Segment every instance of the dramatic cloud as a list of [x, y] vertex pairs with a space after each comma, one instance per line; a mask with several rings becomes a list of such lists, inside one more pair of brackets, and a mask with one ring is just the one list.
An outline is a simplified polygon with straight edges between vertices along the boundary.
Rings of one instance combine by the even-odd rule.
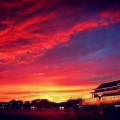
[[[0, 50], [0, 55], [1, 63], [13, 63], [11, 62], [24, 63], [26, 61], [32, 61], [29, 59], [34, 59], [45, 54], [45, 52], [55, 47], [59, 44], [68, 42], [71, 38], [74, 35], [81, 32], [96, 29], [100, 27], [107, 27], [113, 24], [118, 23], [120, 22], [120, 12], [116, 10], [106, 11], [102, 10], [96, 14], [89, 17], [84, 18], [85, 8], [87, 8], [87, 4], [84, 9], [83, 6], [77, 0], [75, 5], [71, 6], [71, 4], [63, 3], [57, 1], [55, 2], [42, 1], [37, 3], [38, 2], [30, 1], [24, 1], [22, 2], [15, 2], [11, 3], [7, 2], [2, 2], [1, 6], [2, 6], [1, 10], [5, 9], [6, 7], [9, 11], [4, 11], [4, 22], [1, 17], [1, 19]], [[75, 8], [77, 3], [83, 8], [81, 9]], [[61, 10], [62, 6], [65, 11], [63, 15], [61, 12]], [[17, 13], [14, 13], [13, 9], [17, 9]], [[56, 9], [54, 8], [56, 3], [57, 4], [58, 4]], [[53, 6], [54, 10], [51, 10]], [[66, 9], [65, 7], [66, 4]], [[90, 7], [89, 5], [88, 8]], [[83, 19], [85, 20], [80, 20]]]
[[[120, 43], [119, 41], [120, 37], [119, 33], [120, 29], [120, 11], [119, 7], [120, 3], [116, 0], [100, 0], [98, 3], [98, 0], [20, 0], [22, 1], [14, 0], [1, 0], [0, 3], [0, 64], [0, 84], [2, 87], [6, 86], [10, 86], [19, 85], [22, 87], [23, 85], [30, 86], [28, 85], [39, 86], [60, 86], [58, 87], [68, 86], [69, 91], [69, 97], [71, 91], [69, 87], [74, 86], [84, 86], [95, 85], [99, 84], [105, 80], [107, 81], [117, 79], [119, 79], [120, 68], [119, 67], [120, 53], [118, 52], [120, 47]], [[55, 93], [51, 97], [56, 98]], [[13, 90], [11, 93], [17, 93]], [[89, 94], [86, 92], [87, 96]], [[5, 96], [4, 98], [8, 100]]]

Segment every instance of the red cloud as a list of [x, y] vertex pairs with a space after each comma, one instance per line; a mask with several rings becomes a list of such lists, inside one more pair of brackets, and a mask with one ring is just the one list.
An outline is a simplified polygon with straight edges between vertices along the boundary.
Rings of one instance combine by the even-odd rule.
[[105, 11], [107, 12], [104, 12], [101, 14], [101, 18], [105, 20], [105, 21], [109, 21], [109, 23], [119, 23], [120, 21], [120, 12], [119, 11], [115, 12], [117, 11], [113, 12], [111, 12]]
[[[33, 5], [28, 13], [26, 12], [29, 10], [23, 10], [23, 12], [18, 12], [19, 16], [17, 14], [17, 17], [13, 19], [8, 19], [1, 23], [4, 24], [8, 25], [8, 27], [0, 32], [0, 61], [2, 64], [5, 63], [20, 63], [18, 64], [26, 63], [30, 63], [27, 61], [34, 61], [35, 58], [44, 55], [46, 51], [47, 51], [54, 48], [55, 47], [59, 44], [65, 43], [69, 41], [73, 35], [74, 35], [81, 32], [95, 29], [101, 27], [106, 27], [112, 25], [112, 24], [120, 22], [120, 12], [115, 11], [114, 13], [109, 11], [105, 12], [102, 12], [99, 16], [99, 20], [100, 21], [91, 19], [92, 20], [85, 20], [84, 22], [80, 22], [71, 26], [66, 29], [64, 29], [64, 24], [68, 24], [68, 26], [72, 24], [68, 21], [64, 20], [63, 21], [59, 15], [61, 11], [46, 12], [48, 13], [42, 14], [38, 14], [34, 15], [37, 10], [43, 9], [43, 7], [51, 8], [55, 4], [58, 2], [51, 2], [51, 3], [44, 1], [42, 1], [34, 6]], [[57, 26], [53, 29], [55, 23], [57, 19], [61, 19], [61, 23], [59, 26], [59, 21]], [[2, 3], [4, 8], [7, 4], [11, 10], [11, 6], [16, 7], [14, 3], [9, 6], [8, 3]], [[18, 3], [17, 6], [23, 6], [25, 2], [28, 2], [26, 0], [22, 3]], [[26, 17], [29, 13], [34, 14], [30, 16], [32, 17]], [[52, 29], [55, 30], [51, 34]], [[52, 24], [50, 27], [48, 25]], [[25, 17], [27, 18], [25, 20], [24, 16]], [[63, 26], [61, 29], [61, 25]], [[70, 17], [70, 12], [69, 15]]]

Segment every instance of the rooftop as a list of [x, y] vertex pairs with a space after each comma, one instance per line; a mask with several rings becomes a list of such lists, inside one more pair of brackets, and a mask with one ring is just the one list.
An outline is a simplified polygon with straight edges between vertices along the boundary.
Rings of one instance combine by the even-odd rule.
[[118, 86], [116, 85], [120, 84], [120, 80], [116, 80], [118, 81], [115, 81], [104, 83], [98, 86], [96, 89], [100, 89], [109, 87]]

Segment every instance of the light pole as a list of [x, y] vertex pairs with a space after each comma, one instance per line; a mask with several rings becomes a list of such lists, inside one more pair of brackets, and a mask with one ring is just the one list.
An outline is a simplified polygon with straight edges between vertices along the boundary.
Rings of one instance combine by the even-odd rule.
[[100, 107], [102, 103], [102, 93], [98, 93], [99, 100], [100, 102]]

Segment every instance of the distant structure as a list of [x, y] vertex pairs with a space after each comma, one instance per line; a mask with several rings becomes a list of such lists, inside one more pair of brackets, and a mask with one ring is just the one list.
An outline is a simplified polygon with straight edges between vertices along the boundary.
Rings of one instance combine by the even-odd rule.
[[104, 83], [100, 85], [95, 89], [94, 88], [94, 92], [92, 92], [93, 97], [98, 97], [105, 96], [109, 96], [120, 95], [120, 80], [116, 81], [110, 82], [107, 83]]
[[96, 106], [103, 105], [118, 104], [120, 104], [120, 80], [116, 80], [118, 81], [106, 82], [108, 83], [103, 83], [96, 88], [94, 90], [92, 93], [92, 98], [84, 99], [83, 101], [83, 105], [98, 105]]

